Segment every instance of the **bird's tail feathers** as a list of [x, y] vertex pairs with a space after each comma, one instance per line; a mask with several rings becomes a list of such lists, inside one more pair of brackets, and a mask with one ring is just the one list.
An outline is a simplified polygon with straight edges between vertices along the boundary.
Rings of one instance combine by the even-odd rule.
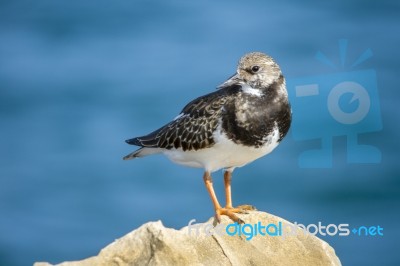
[[160, 153], [162, 152], [162, 149], [158, 148], [151, 148], [143, 147], [129, 154], [124, 157], [123, 156], [123, 160], [129, 160], [131, 159], [143, 157], [149, 155]]

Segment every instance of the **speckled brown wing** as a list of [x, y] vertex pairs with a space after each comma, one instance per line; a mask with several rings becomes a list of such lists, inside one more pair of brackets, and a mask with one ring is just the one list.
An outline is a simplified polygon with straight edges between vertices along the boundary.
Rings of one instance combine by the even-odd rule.
[[185, 106], [179, 116], [174, 120], [157, 130], [145, 136], [134, 138], [126, 141], [127, 143], [143, 147], [153, 148], [176, 149], [181, 148], [185, 151], [196, 150], [209, 147], [214, 144], [213, 133], [216, 129], [223, 113], [223, 107], [227, 101], [233, 100], [233, 94], [237, 89], [230, 88], [230, 90], [220, 90], [198, 98], [194, 100]]

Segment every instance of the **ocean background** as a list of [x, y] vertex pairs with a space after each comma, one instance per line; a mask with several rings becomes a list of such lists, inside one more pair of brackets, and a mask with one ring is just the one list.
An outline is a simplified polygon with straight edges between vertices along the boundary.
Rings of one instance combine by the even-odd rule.
[[[253, 204], [259, 209], [298, 223], [347, 223], [351, 226], [380, 226], [384, 228], [384, 236], [323, 237], [335, 250], [343, 265], [400, 265], [398, 242], [400, 236], [399, 221], [400, 185], [399, 142], [400, 3], [393, 1], [235, 1], [106, 1], [2, 0], [0, 4], [0, 265], [30, 265], [36, 261], [61, 262], [67, 260], [78, 260], [95, 255], [103, 247], [146, 222], [160, 220], [168, 227], [181, 228], [191, 220], [204, 221], [213, 215], [212, 205], [203, 184], [201, 170], [182, 167], [171, 163], [161, 155], [123, 162], [122, 157], [135, 149], [125, 143], [125, 139], [149, 133], [174, 118], [185, 104], [194, 98], [212, 91], [235, 71], [238, 59], [246, 52], [263, 51], [276, 59], [287, 79], [351, 71], [351, 63], [368, 48], [374, 55], [357, 68], [376, 70], [382, 130], [359, 134], [359, 142], [377, 147], [382, 153], [382, 162], [371, 164], [349, 164], [346, 160], [346, 136], [333, 137], [333, 167], [324, 169], [299, 167], [298, 158], [300, 153], [319, 144], [318, 140], [294, 141], [292, 131], [273, 153], [235, 172], [233, 179], [233, 204]], [[315, 60], [316, 51], [321, 51], [337, 64], [339, 60], [338, 41], [342, 39], [348, 39], [347, 68], [333, 69]], [[223, 202], [223, 179], [221, 170], [213, 174], [217, 192]]]

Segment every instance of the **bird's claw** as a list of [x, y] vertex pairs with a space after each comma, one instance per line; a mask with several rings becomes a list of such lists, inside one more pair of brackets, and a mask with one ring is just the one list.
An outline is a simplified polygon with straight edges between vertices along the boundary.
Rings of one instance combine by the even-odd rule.
[[232, 221], [237, 223], [240, 224], [244, 224], [245, 222], [236, 215], [235, 214], [235, 213], [242, 214], [248, 214], [250, 210], [251, 211], [256, 210], [255, 206], [249, 205], [240, 205], [240, 206], [233, 208], [235, 207], [226, 206], [228, 207], [220, 208], [216, 209], [215, 218], [218, 223], [221, 223], [221, 215], [224, 215], [229, 217]]

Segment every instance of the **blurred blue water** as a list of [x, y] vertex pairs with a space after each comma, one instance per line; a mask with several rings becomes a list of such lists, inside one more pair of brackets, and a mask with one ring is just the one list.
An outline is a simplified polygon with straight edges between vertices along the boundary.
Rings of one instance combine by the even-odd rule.
[[[27, 1], [1, 1], [0, 9], [0, 265], [25, 265], [44, 260], [55, 263], [67, 260], [76, 260], [96, 254], [100, 248], [145, 222], [160, 219], [168, 226], [180, 228], [193, 219], [201, 221], [212, 215], [212, 206], [201, 181], [202, 170], [185, 168], [172, 164], [160, 155], [126, 163], [120, 159], [133, 149], [124, 143], [124, 139], [150, 132], [176, 116], [185, 103], [195, 97], [209, 92], [233, 73], [240, 56], [246, 52], [259, 50], [271, 54], [279, 63], [287, 78], [315, 75], [331, 71], [312, 58], [319, 49], [333, 56], [338, 54], [337, 42], [341, 37], [349, 40], [348, 59], [353, 60], [368, 47], [375, 55], [363, 66], [377, 71], [383, 131], [360, 135], [360, 142], [376, 146], [382, 151], [382, 162], [378, 164], [346, 164], [346, 138], [334, 138], [334, 160], [332, 169], [303, 169], [298, 167], [297, 156], [311, 146], [318, 146], [318, 142], [295, 142], [290, 134], [271, 155], [235, 172], [233, 183], [233, 198], [236, 203], [251, 203], [261, 209], [300, 223], [348, 223], [356, 225], [379, 225], [384, 227], [384, 237], [327, 237], [344, 265], [397, 265], [400, 261], [396, 246], [400, 233], [398, 227], [400, 193], [398, 88], [399, 4], [392, 1], [338, 1], [330, 3], [315, 1], [269, 3], [262, 1], [232, 2], [137, 1], [133, 3], [126, 1]], [[215, 173], [216, 192], [222, 195], [221, 173]]]

